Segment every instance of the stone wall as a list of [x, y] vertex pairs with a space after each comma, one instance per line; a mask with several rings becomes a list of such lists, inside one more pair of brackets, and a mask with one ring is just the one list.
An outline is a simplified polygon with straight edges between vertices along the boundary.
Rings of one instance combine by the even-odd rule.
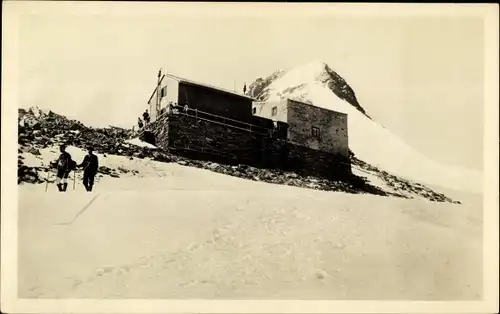
[[[170, 115], [166, 121], [169, 127], [163, 128], [157, 127], [158, 132], [165, 129], [169, 129], [166, 133], [168, 138], [168, 147], [173, 148], [181, 152], [188, 153], [192, 156], [204, 159], [211, 155], [229, 163], [239, 163], [274, 168], [284, 164], [285, 155], [286, 139], [281, 132], [268, 132], [264, 133], [260, 129], [258, 133], [249, 129], [236, 127], [230, 125], [182, 114]], [[158, 133], [157, 137], [159, 142], [159, 137], [165, 136]]]
[[[288, 139], [290, 143], [301, 146], [334, 154], [339, 154], [348, 157], [348, 134], [347, 115], [339, 112], [322, 108], [306, 103], [290, 99], [283, 99], [279, 101], [263, 102], [253, 102], [254, 116], [281, 121], [287, 125], [288, 129]], [[319, 136], [313, 135], [312, 127], [319, 128]], [[276, 115], [273, 115], [273, 108], [277, 109]]]
[[[287, 123], [288, 118], [287, 116], [288, 112], [287, 107], [287, 100], [274, 101], [253, 102], [252, 107], [252, 111], [255, 117], [256, 116], [283, 122]], [[273, 108], [276, 108], [276, 113], [277, 114], [273, 115]]]
[[[342, 113], [318, 107], [308, 104], [292, 100], [288, 100], [288, 106], [289, 142], [293, 144], [333, 154], [340, 154], [347, 158], [349, 154], [348, 141], [348, 134], [347, 115]], [[317, 137], [312, 134], [313, 127], [319, 128], [319, 136]]]
[[[159, 119], [145, 127], [145, 132], [141, 136], [141, 140], [147, 142], [156, 146], [164, 149], [168, 149], [169, 143], [169, 137], [168, 133], [169, 127], [169, 115], [161, 115]], [[148, 140], [149, 134], [150, 133], [154, 134], [154, 141]]]
[[286, 168], [295, 171], [304, 175], [309, 175], [333, 179], [337, 179], [351, 175], [351, 164], [349, 159], [339, 154], [334, 154], [316, 150], [301, 146], [288, 143], [287, 148], [287, 157]]
[[[162, 116], [159, 120], [149, 126], [147, 130], [155, 134], [155, 146], [170, 150], [194, 159], [210, 160], [228, 164], [246, 164], [262, 168], [275, 168], [295, 171], [302, 174], [328, 178], [338, 178], [350, 173], [350, 160], [339, 154], [333, 154], [290, 143], [287, 139], [287, 124], [278, 122], [277, 128], [271, 127], [265, 132], [256, 132], [249, 129], [237, 127], [211, 120], [179, 113]], [[265, 120], [260, 121], [260, 127], [272, 126], [272, 120], [269, 125]]]

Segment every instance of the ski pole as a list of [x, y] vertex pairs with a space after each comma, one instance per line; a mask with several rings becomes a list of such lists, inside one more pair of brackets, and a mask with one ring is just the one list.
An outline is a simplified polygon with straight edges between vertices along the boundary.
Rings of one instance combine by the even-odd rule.
[[74, 177], [73, 188], [73, 192], [75, 189], [76, 175], [76, 170], [74, 170]]
[[47, 176], [46, 181], [45, 192], [47, 192], [48, 188], [49, 177], [50, 175], [50, 171], [51, 170], [47, 169]]

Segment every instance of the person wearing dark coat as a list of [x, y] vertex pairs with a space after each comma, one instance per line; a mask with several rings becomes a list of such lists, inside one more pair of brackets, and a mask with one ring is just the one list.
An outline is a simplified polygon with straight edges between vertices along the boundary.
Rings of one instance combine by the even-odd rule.
[[70, 154], [66, 150], [66, 145], [60, 145], [60, 155], [57, 161], [50, 164], [57, 169], [56, 182], [58, 188], [60, 192], [66, 192], [68, 184], [67, 181], [69, 174], [71, 171], [74, 164]]
[[143, 114], [143, 119], [146, 125], [149, 124], [150, 120], [150, 118], [147, 108]]
[[85, 156], [83, 161], [82, 162], [78, 167], [82, 168], [83, 166], [84, 170], [83, 179], [83, 184], [88, 192], [91, 192], [93, 187], [94, 182], [94, 178], [97, 173], [98, 169], [98, 160], [97, 156], [93, 154], [93, 148], [89, 147], [91, 148], [88, 148], [88, 155]]

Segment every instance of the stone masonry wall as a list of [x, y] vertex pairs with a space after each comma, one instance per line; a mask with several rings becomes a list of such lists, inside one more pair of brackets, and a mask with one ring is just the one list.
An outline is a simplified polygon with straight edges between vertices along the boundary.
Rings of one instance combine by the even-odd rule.
[[[253, 116], [256, 116], [283, 122], [286, 123], [288, 119], [287, 100], [282, 100], [276, 101], [253, 102], [252, 107], [253, 112], [255, 112]], [[276, 113], [277, 114], [273, 115], [273, 108], [276, 108]]]
[[233, 127], [215, 122], [181, 114], [176, 115], [170, 115], [168, 119], [168, 146], [186, 152], [197, 158], [199, 157], [203, 159], [217, 156], [219, 161], [223, 161], [229, 163], [238, 163], [275, 168], [279, 167], [284, 164], [286, 156], [285, 152], [286, 142], [285, 138], [279, 139], [275, 134], [271, 135]]
[[182, 114], [173, 114], [163, 116], [148, 127], [148, 131], [155, 133], [155, 145], [165, 149], [175, 150], [178, 154], [186, 155], [191, 158], [209, 160], [230, 164], [246, 164], [263, 168], [276, 168], [294, 171], [302, 174], [328, 178], [337, 178], [351, 173], [349, 159], [339, 154], [333, 154], [290, 143], [287, 139], [286, 124], [281, 124], [276, 131], [265, 134], [237, 128], [212, 121]]
[[296, 145], [288, 143], [287, 148], [287, 157], [286, 168], [292, 170], [296, 171], [302, 174], [334, 179], [342, 178], [351, 174], [351, 164], [349, 159], [339, 154], [333, 154], [308, 148], [303, 146]]
[[[169, 126], [169, 115], [161, 115], [159, 119], [149, 125], [145, 127], [145, 133], [150, 132], [154, 134], [155, 140], [152, 144], [158, 147], [162, 148], [167, 149], [169, 145], [169, 138], [168, 134]], [[147, 138], [143, 133], [143, 141]], [[151, 141], [146, 141], [149, 142]]]
[[[347, 158], [349, 154], [348, 141], [348, 134], [347, 115], [308, 104], [292, 100], [288, 100], [288, 109], [289, 139], [290, 143], [334, 154], [340, 154]], [[318, 128], [320, 132], [319, 137], [312, 136], [312, 127]]]

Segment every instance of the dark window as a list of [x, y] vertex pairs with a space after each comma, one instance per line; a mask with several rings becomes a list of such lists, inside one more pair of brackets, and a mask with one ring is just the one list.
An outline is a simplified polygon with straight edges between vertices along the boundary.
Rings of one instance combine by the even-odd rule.
[[256, 108], [255, 106], [252, 110], [252, 113], [255, 114], [256, 114]]
[[167, 86], [165, 86], [161, 88], [160, 91], [160, 97], [162, 98], [166, 96], [167, 96]]
[[277, 114], [277, 107], [276, 106], [272, 108], [272, 116], [276, 116]]
[[320, 129], [316, 127], [312, 127], [312, 136], [316, 138], [319, 138], [320, 136]]

